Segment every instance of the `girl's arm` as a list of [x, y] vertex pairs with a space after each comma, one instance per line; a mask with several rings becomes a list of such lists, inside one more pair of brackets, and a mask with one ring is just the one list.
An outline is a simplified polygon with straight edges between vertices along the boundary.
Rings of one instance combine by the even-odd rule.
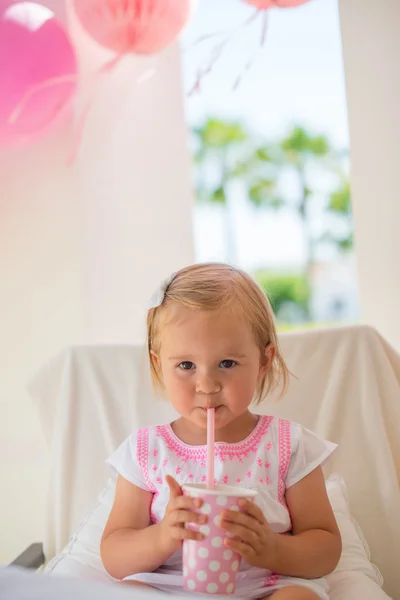
[[275, 550], [272, 555], [272, 563], [267, 567], [272, 571], [285, 575], [311, 579], [326, 576], [334, 570], [339, 561], [342, 547], [340, 533], [327, 495], [325, 481], [321, 467], [318, 467], [307, 476], [286, 491], [286, 500], [292, 520], [292, 535], [277, 535], [275, 539]]
[[323, 577], [333, 571], [339, 561], [341, 552], [341, 536], [327, 495], [322, 469], [318, 468], [286, 491], [286, 501], [292, 518], [292, 535], [283, 535], [276, 533], [270, 528], [262, 511], [255, 503], [244, 500], [239, 503], [245, 512], [223, 511], [221, 525], [230, 535], [224, 542], [227, 547], [237, 551], [247, 563], [255, 567], [267, 569], [274, 573], [307, 579]]
[[166, 481], [170, 489], [170, 500], [166, 509], [164, 519], [156, 525], [150, 525], [150, 511], [152, 499], [152, 493], [144, 490], [130, 483], [121, 476], [118, 476], [114, 503], [102, 537], [100, 551], [103, 564], [108, 573], [116, 579], [121, 579], [134, 574], [154, 571], [159, 567], [177, 550], [181, 547], [183, 539], [203, 539], [203, 535], [186, 528], [185, 523], [206, 523], [207, 516], [196, 513], [193, 509], [201, 507], [202, 500], [183, 496], [180, 486], [172, 477], [167, 476]]
[[168, 556], [169, 549], [162, 547], [160, 543], [160, 525], [150, 525], [150, 509], [152, 498], [152, 493], [144, 490], [130, 483], [122, 477], [118, 476], [114, 503], [101, 540], [100, 552], [103, 564], [107, 572], [115, 579], [122, 579], [130, 575], [141, 572], [149, 572], [159, 567]]

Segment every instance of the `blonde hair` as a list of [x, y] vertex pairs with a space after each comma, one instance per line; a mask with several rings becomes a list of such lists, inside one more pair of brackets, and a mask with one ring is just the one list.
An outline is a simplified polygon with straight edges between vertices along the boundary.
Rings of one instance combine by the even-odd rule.
[[263, 357], [268, 344], [275, 347], [275, 354], [270, 368], [259, 384], [254, 400], [257, 405], [274, 389], [280, 384], [282, 396], [286, 390], [290, 374], [280, 350], [273, 311], [266, 295], [252, 277], [240, 269], [224, 264], [214, 263], [206, 263], [193, 265], [180, 270], [167, 288], [161, 305], [149, 310], [147, 320], [148, 349], [153, 385], [156, 391], [164, 390], [161, 374], [153, 353], [159, 355], [161, 346], [160, 339], [160, 332], [170, 305], [177, 304], [194, 310], [211, 311], [239, 308], [241, 313], [249, 322], [253, 330], [256, 342]]

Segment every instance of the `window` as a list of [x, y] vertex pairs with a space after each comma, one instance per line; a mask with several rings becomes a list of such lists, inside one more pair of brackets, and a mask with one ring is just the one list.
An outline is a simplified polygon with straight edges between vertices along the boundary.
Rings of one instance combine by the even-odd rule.
[[[337, 0], [312, 1], [298, 8], [269, 10], [266, 43], [261, 47], [262, 15], [245, 25], [255, 10], [240, 0], [200, 0], [198, 12], [183, 37], [183, 56], [187, 119], [190, 127], [197, 201], [194, 222], [196, 257], [198, 261], [219, 260], [231, 262], [254, 274], [271, 298], [281, 327], [291, 327], [309, 322], [328, 323], [356, 319], [358, 311], [358, 296], [352, 247], [353, 242], [349, 179], [347, 119]], [[189, 95], [199, 71], [207, 67], [221, 40], [226, 42], [210, 73], [201, 80], [199, 92]], [[199, 43], [200, 38], [215, 32], [222, 34]], [[234, 92], [235, 79], [243, 73], [240, 85]], [[254, 64], [245, 72], [249, 59]]]

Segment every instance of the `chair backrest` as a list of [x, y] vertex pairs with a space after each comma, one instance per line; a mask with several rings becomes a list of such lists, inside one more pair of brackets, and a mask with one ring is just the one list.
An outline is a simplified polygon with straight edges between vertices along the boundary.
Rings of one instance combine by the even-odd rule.
[[[293, 375], [286, 397], [279, 401], [273, 397], [255, 408], [257, 412], [275, 414], [297, 421], [340, 445], [326, 469], [327, 473], [339, 472], [347, 482], [352, 511], [362, 528], [371, 549], [372, 558], [385, 576], [387, 593], [400, 589], [400, 571], [397, 566], [400, 555], [400, 489], [400, 357], [372, 328], [359, 326], [285, 334], [279, 336], [283, 353]], [[130, 432], [132, 428], [171, 421], [176, 415], [166, 400], [156, 400], [152, 390], [147, 359], [143, 348], [136, 346], [73, 347], [62, 352], [36, 374], [29, 384], [29, 390], [38, 406], [44, 433], [48, 443], [51, 463], [45, 548], [48, 559], [61, 550], [80, 521], [90, 509], [108, 476], [104, 460]]]

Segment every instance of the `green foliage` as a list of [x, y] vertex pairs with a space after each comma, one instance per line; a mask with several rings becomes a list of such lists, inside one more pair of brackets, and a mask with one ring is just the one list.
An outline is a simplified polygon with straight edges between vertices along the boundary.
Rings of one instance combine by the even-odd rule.
[[217, 180], [207, 189], [203, 177], [197, 186], [197, 198], [202, 201], [207, 200], [212, 203], [225, 204], [227, 200], [226, 188], [229, 183], [235, 180], [240, 180], [244, 182], [247, 188], [247, 196], [256, 208], [262, 206], [277, 208], [281, 205], [281, 201], [276, 196], [277, 169], [272, 157], [271, 149], [265, 144], [258, 146], [255, 141], [242, 125], [236, 122], [220, 121], [214, 118], [210, 118], [203, 123], [201, 127], [197, 127], [193, 131], [197, 148], [195, 154], [196, 163], [200, 167], [208, 167], [218, 171]]
[[256, 148], [255, 153], [257, 159], [263, 162], [272, 162], [273, 160], [273, 155], [270, 148], [266, 147], [259, 147], [261, 148]]
[[254, 182], [252, 182], [248, 190], [248, 195], [250, 199], [255, 207], [264, 207], [277, 209], [282, 207], [283, 203], [282, 199], [276, 196], [275, 197], [276, 181], [269, 179], [259, 179]]
[[295, 164], [303, 162], [306, 157], [326, 157], [331, 153], [331, 149], [329, 141], [325, 135], [313, 135], [304, 128], [300, 126], [294, 126], [289, 135], [280, 142], [280, 146], [289, 161]]
[[202, 148], [206, 150], [211, 149], [218, 150], [223, 149], [236, 144], [242, 143], [247, 139], [248, 135], [244, 128], [238, 123], [221, 121], [215, 118], [211, 118], [206, 121], [202, 127], [196, 128], [194, 130], [195, 135], [199, 138]]
[[348, 236], [341, 238], [336, 238], [335, 241], [343, 252], [349, 252], [354, 246], [354, 236], [352, 231]]
[[310, 287], [305, 275], [300, 273], [273, 273], [263, 270], [259, 270], [254, 275], [259, 284], [267, 295], [275, 312], [279, 318], [280, 314], [287, 305], [294, 305], [300, 308], [304, 314], [308, 314], [310, 297]]
[[223, 185], [222, 185], [217, 188], [213, 190], [209, 198], [210, 201], [214, 204], [222, 204], [222, 205], [226, 204], [226, 195], [225, 190]]
[[330, 196], [329, 209], [333, 212], [339, 213], [345, 215], [351, 215], [351, 195], [350, 184], [348, 180], [342, 180], [339, 186]]

